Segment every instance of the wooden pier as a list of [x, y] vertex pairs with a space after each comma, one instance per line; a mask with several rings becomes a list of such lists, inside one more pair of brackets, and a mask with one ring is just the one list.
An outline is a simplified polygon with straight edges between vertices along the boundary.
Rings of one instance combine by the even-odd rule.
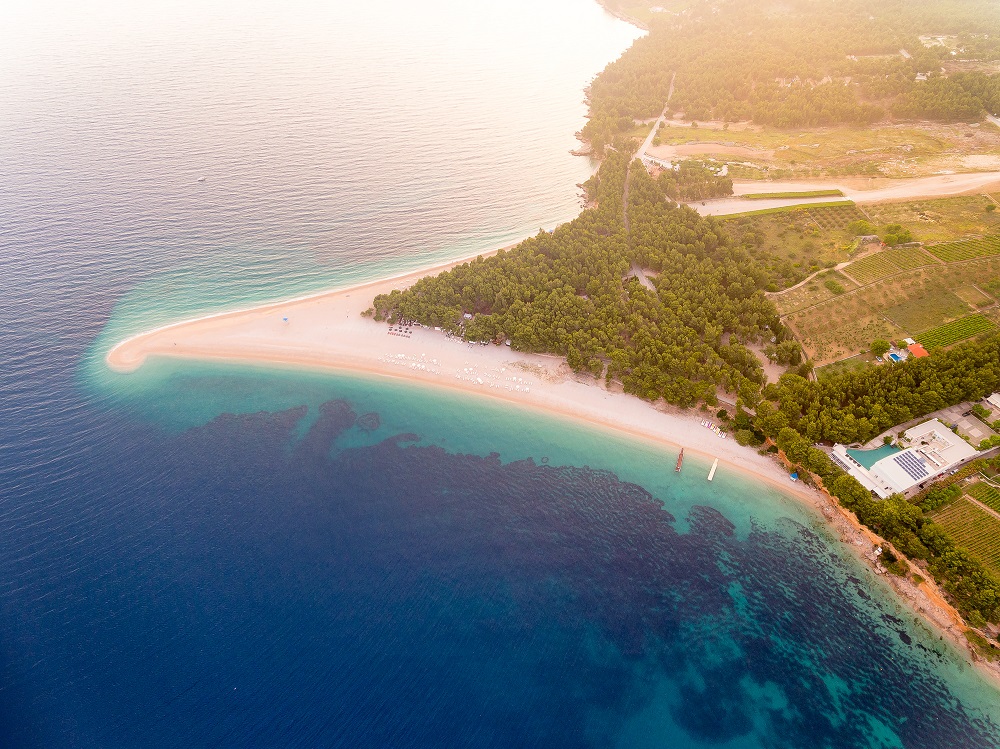
[[720, 459], [716, 458], [713, 463], [707, 479], [708, 481], [712, 481], [716, 472]]

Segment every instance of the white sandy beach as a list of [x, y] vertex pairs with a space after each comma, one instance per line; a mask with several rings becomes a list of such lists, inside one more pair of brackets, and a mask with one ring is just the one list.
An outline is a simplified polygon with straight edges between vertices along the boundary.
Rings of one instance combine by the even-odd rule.
[[[672, 471], [677, 448], [720, 460], [720, 469], [732, 468], [750, 474], [804, 501], [822, 513], [831, 526], [860, 558], [877, 570], [875, 547], [885, 543], [865, 528], [824, 493], [792, 480], [776, 461], [702, 426], [702, 411], [665, 410], [622, 392], [611, 392], [592, 379], [577, 379], [559, 357], [519, 353], [504, 346], [468, 344], [434, 330], [415, 326], [404, 332], [362, 316], [375, 295], [411, 285], [418, 279], [457, 265], [453, 263], [400, 276], [245, 310], [218, 314], [159, 328], [123, 341], [106, 354], [109, 367], [124, 374], [138, 370], [148, 357], [159, 356], [268, 363], [372, 374], [454, 389], [503, 400], [607, 428], [659, 444], [665, 448], [664, 471]], [[963, 624], [932, 582], [917, 583], [887, 575], [886, 580], [927, 620], [960, 648], [967, 649]], [[1000, 685], [1000, 672], [995, 666], [979, 663], [980, 670]]]
[[115, 346], [107, 355], [107, 364], [119, 373], [137, 370], [149, 356], [159, 356], [274, 363], [368, 373], [460, 390], [509, 401], [617, 430], [667, 445], [674, 457], [678, 446], [754, 474], [787, 490], [812, 497], [815, 492], [790, 480], [774, 461], [736, 443], [731, 436], [725, 440], [701, 425], [703, 412], [666, 411], [625, 393], [611, 392], [592, 379], [577, 379], [559, 357], [519, 353], [505, 346], [467, 344], [433, 329], [413, 327], [408, 335], [391, 331], [388, 325], [361, 316], [376, 294], [409, 286], [419, 278], [446, 269], [449, 265], [299, 299], [178, 323], [133, 337]]

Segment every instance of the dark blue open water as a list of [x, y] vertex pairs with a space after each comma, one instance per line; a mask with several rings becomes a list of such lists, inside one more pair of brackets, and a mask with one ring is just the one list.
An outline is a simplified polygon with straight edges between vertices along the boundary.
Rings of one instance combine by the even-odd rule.
[[253, 4], [13, 4], [0, 10], [0, 623], [0, 747], [756, 747], [1000, 747], [999, 696], [825, 533], [819, 521], [775, 491], [723, 469], [709, 490], [697, 459], [677, 478], [670, 457], [648, 446], [484, 401], [381, 381], [221, 365], [152, 362], [135, 376], [114, 376], [100, 363], [107, 345], [130, 332], [186, 314], [363, 278], [493, 246], [575, 214], [575, 188], [592, 166], [567, 154], [582, 120], [581, 88], [636, 35], [586, 0], [516, 1], [489, 8], [445, 1], [360, 7]]

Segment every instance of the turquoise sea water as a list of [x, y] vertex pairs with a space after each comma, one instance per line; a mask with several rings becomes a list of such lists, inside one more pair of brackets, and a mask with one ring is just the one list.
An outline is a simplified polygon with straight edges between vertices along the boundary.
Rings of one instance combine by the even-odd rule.
[[183, 317], [390, 274], [502, 244], [576, 215], [576, 187], [594, 166], [568, 153], [583, 119], [582, 88], [638, 34], [585, 0], [552, 0], [483, 7], [445, 1], [367, 6], [341, 3], [13, 4], [0, 9], [0, 148], [4, 205], [0, 218], [0, 352], [0, 747], [372, 746], [717, 747], [1000, 747], [999, 695], [826, 532], [819, 519], [779, 491], [723, 467], [709, 486], [707, 464], [692, 456], [675, 475], [675, 454], [644, 442], [490, 401], [383, 378], [156, 359], [130, 377], [111, 373], [102, 364], [106, 348], [124, 336]]

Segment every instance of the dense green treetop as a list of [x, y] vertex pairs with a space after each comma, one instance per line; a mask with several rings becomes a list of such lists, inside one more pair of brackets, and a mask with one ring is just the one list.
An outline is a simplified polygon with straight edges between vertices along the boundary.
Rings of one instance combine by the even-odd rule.
[[[942, 76], [942, 64], [960, 57], [987, 61], [1000, 59], [1000, 11], [993, 0], [893, 0], [876, 3], [871, 0], [794, 0], [778, 2], [751, 0], [715, 0], [695, 4], [689, 11], [654, 22], [649, 32], [593, 81], [590, 91], [591, 117], [583, 132], [598, 152], [636, 119], [657, 116], [667, 100], [674, 72], [675, 90], [669, 109], [683, 112], [690, 119], [751, 120], [764, 125], [794, 128], [837, 124], [864, 125], [889, 117], [906, 119], [969, 120], [1000, 111], [1000, 78], [977, 71]], [[946, 45], [924, 47], [918, 35], [958, 35], [956, 55]]]
[[[697, 4], [692, 12], [660, 24], [596, 79], [590, 91], [592, 117], [584, 132], [599, 151], [612, 142], [600, 171], [585, 185], [591, 205], [577, 219], [487, 259], [478, 259], [375, 299], [372, 313], [379, 319], [420, 321], [474, 341], [510, 342], [518, 350], [561, 354], [574, 369], [620, 382], [627, 393], [680, 405], [715, 404], [720, 390], [736, 395], [735, 435], [742, 445], [773, 439], [793, 463], [814, 474], [864, 522], [913, 559], [923, 560], [971, 622], [1000, 621], [1000, 584], [922, 512], [954, 498], [943, 493], [911, 503], [897, 497], [879, 502], [813, 443], [865, 441], [894, 426], [943, 407], [1000, 390], [1000, 335], [987, 336], [924, 359], [843, 374], [817, 383], [763, 290], [787, 284], [794, 272], [750, 241], [733, 242], [720, 221], [703, 217], [674, 201], [728, 193], [732, 186], [693, 163], [652, 178], [640, 163], [628, 164], [632, 146], [618, 139], [635, 118], [657, 115], [666, 100], [672, 74], [677, 72], [674, 106], [697, 118], [750, 119], [781, 126], [871, 122], [889, 115], [964, 120], [1000, 108], [998, 79], [978, 72], [938, 76], [947, 47], [923, 48], [916, 34], [958, 34], [964, 49], [981, 57], [1000, 57], [998, 12], [992, 0], [892, 0], [876, 5], [869, 0], [784, 0], [780, 5], [754, 0], [719, 0]], [[768, 387], [750, 343], [761, 343], [766, 356], [792, 370]], [[927, 81], [915, 80], [918, 72], [932, 73]], [[891, 570], [903, 563], [885, 557]]]
[[[434, 278], [424, 278], [407, 291], [376, 297], [373, 307], [377, 318], [417, 320], [478, 341], [510, 341], [517, 350], [563, 354], [573, 368], [620, 381], [628, 392], [687, 406], [703, 400], [714, 404], [717, 388], [754, 397], [764, 380], [759, 359], [742, 344], [784, 335], [775, 309], [760, 290], [770, 282], [769, 270], [730, 242], [717, 223], [673, 202], [663, 191], [673, 183], [654, 181], [638, 162], [629, 171], [626, 156], [613, 151], [589, 186], [597, 205], [551, 233], [542, 232], [509, 251], [461, 265]], [[625, 176], [629, 174], [628, 232], [622, 214]], [[637, 277], [636, 269], [643, 269], [653, 289], [646, 288]]]
[[765, 400], [757, 409], [758, 425], [765, 434], [775, 436], [782, 427], [791, 427], [813, 442], [863, 442], [896, 425], [960, 402], [980, 399], [1000, 388], [1000, 334], [994, 334], [944, 351], [938, 351], [931, 357], [844, 374], [817, 383], [792, 375], [784, 375], [777, 384], [770, 385], [762, 392]]

